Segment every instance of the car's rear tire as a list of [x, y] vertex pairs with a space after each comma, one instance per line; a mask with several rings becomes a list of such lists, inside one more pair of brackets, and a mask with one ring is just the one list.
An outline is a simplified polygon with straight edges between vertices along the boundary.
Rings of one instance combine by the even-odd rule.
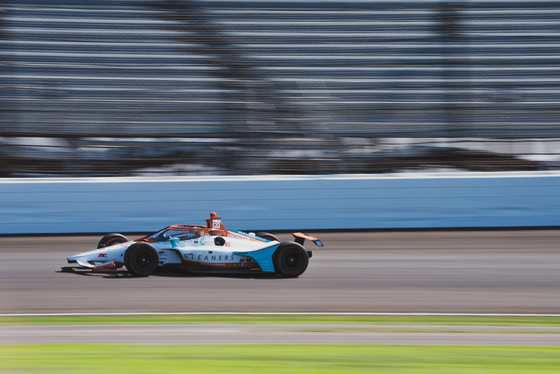
[[291, 242], [282, 243], [275, 252], [273, 259], [274, 267], [277, 274], [286, 277], [297, 277], [303, 273], [307, 268], [309, 262], [309, 258], [306, 250], [299, 244]]
[[275, 235], [265, 232], [260, 232], [256, 233], [256, 237], [257, 236], [264, 239], [272, 241], [279, 241], [279, 240]]
[[129, 247], [125, 252], [124, 261], [125, 265], [129, 272], [137, 276], [148, 276], [158, 267], [159, 257], [156, 250], [150, 244], [144, 243], [136, 243]]
[[99, 242], [97, 248], [102, 248], [121, 243], [127, 242], [128, 240], [125, 236], [117, 233], [112, 233], [104, 236]]

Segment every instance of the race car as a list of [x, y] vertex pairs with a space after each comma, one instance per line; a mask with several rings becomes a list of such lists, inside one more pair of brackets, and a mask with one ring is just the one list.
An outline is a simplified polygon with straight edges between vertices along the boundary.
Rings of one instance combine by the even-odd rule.
[[157, 267], [179, 266], [191, 272], [230, 273], [266, 273], [275, 274], [285, 277], [298, 277], [307, 269], [312, 253], [302, 246], [307, 239], [320, 248], [324, 245], [319, 239], [299, 232], [293, 233], [295, 242], [281, 242], [273, 235], [265, 232], [251, 233], [226, 229], [220, 218], [212, 211], [206, 225], [172, 225], [150, 235], [134, 240], [129, 240], [123, 235], [115, 233], [105, 235], [99, 242], [96, 250], [80, 253], [67, 258], [68, 263], [76, 263], [82, 267], [89, 268], [95, 271], [112, 271], [123, 266], [132, 274], [138, 276], [149, 276]]

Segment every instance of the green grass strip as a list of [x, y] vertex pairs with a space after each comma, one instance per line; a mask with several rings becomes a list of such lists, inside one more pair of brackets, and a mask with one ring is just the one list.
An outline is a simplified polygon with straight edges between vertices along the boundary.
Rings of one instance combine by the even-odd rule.
[[0, 325], [27, 325], [92, 324], [297, 324], [352, 324], [375, 325], [438, 325], [491, 326], [560, 326], [560, 317], [492, 317], [483, 316], [479, 317], [463, 316], [322, 316], [318, 315], [302, 316], [268, 315], [204, 315], [170, 316], [153, 315], [149, 316], [53, 316], [37, 317], [33, 316], [17, 317], [0, 317]]
[[183, 346], [101, 345], [73, 345], [64, 345], [0, 346], [0, 373], [118, 373], [122, 374], [163, 373], [227, 373], [231, 374], [272, 373], [326, 373], [431, 374], [557, 374], [560, 367], [560, 348], [500, 347], [387, 346], [357, 345], [221, 345]]

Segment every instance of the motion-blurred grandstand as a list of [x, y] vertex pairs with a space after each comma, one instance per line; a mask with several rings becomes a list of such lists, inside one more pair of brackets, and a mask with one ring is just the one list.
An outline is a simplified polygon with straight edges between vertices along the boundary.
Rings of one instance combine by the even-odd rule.
[[560, 168], [560, 1], [267, 1], [247, 0], [223, 1], [0, 0], [0, 176], [71, 175], [301, 174], [390, 172], [439, 168], [469, 170], [532, 170]]

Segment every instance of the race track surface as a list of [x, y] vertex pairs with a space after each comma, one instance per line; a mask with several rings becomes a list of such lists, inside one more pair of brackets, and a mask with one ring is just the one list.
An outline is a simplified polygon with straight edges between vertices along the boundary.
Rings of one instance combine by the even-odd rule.
[[[219, 324], [207, 325], [143, 325], [58, 325], [44, 326], [0, 326], [0, 345], [25, 344], [130, 344], [153, 345], [194, 344], [368, 344], [411, 345], [446, 345], [525, 346], [556, 347], [560, 346], [560, 328], [550, 327], [533, 328], [525, 332], [520, 328], [509, 327], [502, 332], [497, 327], [479, 326], [461, 327], [461, 332], [450, 331], [450, 326], [423, 326], [428, 332], [413, 332], [419, 326], [323, 325], [223, 325]], [[438, 332], [441, 328], [447, 330]]]
[[[183, 272], [162, 272], [146, 278], [137, 278], [121, 272], [111, 274], [67, 271], [66, 256], [95, 248], [99, 236], [35, 237], [0, 237], [0, 313], [200, 312], [319, 312], [474, 313], [560, 313], [560, 230], [535, 230], [531, 231], [474, 231], [325, 233], [314, 234], [323, 240], [326, 248], [313, 248], [314, 254], [307, 271], [299, 278], [212, 276], [191, 275]], [[280, 240], [290, 240], [291, 234], [279, 234]]]

